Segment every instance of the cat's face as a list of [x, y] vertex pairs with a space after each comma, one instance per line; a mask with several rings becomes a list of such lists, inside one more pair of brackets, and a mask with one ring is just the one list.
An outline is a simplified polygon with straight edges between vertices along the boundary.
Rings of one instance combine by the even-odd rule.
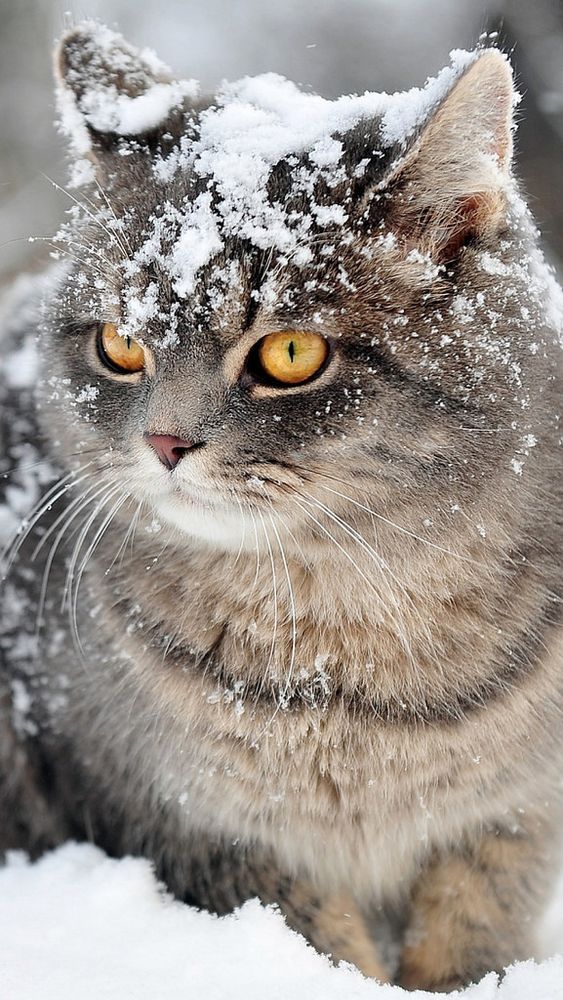
[[[212, 544], [254, 546], [265, 525], [284, 533], [286, 545], [304, 548], [313, 534], [319, 547], [341, 518], [349, 527], [370, 516], [367, 507], [427, 534], [435, 512], [460, 496], [477, 496], [485, 481], [514, 455], [528, 388], [523, 377], [532, 304], [524, 316], [521, 301], [529, 285], [523, 246], [506, 202], [510, 148], [511, 79], [498, 53], [484, 54], [467, 68], [426, 122], [401, 140], [389, 141], [389, 109], [375, 118], [361, 108], [349, 128], [298, 140], [288, 154], [292, 100], [298, 123], [307, 119], [306, 99], [280, 81], [247, 82], [208, 108], [185, 96], [115, 36], [105, 33], [103, 46], [90, 28], [63, 41], [61, 64], [67, 90], [96, 163], [97, 177], [66, 235], [65, 251], [72, 259], [47, 316], [51, 375], [46, 381], [46, 406], [55, 406], [61, 440], [87, 455], [138, 501], [147, 500], [159, 518]], [[175, 105], [161, 124], [133, 137], [119, 135], [127, 112], [154, 93]], [[521, 421], [510, 438], [481, 432], [510, 422]], [[465, 139], [459, 138], [460, 115], [469, 116]], [[281, 137], [270, 135], [285, 113]], [[330, 114], [309, 105], [310, 116]]]

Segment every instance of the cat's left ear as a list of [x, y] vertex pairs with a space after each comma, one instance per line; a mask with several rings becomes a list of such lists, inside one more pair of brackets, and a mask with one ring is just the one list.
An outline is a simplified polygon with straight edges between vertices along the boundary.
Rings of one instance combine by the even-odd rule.
[[414, 145], [386, 180], [386, 187], [392, 197], [391, 226], [409, 243], [422, 243], [434, 256], [445, 260], [450, 259], [471, 236], [497, 230], [503, 223], [512, 152], [512, 122], [515, 97], [511, 68], [501, 51], [490, 49], [479, 55], [454, 85], [425, 126]]
[[118, 34], [95, 22], [87, 21], [66, 33], [60, 41], [55, 53], [55, 74], [57, 79], [62, 127], [69, 135], [75, 152], [87, 156], [99, 167], [105, 155], [115, 151], [124, 140], [133, 139], [139, 143], [148, 142], [159, 130], [163, 131], [175, 115], [195, 97], [196, 87], [193, 81], [173, 81], [166, 66], [149, 50], [140, 51], [128, 43]]

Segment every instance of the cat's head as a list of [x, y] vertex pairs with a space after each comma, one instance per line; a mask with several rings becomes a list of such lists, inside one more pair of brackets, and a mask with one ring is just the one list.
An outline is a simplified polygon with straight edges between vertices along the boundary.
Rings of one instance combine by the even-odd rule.
[[83, 184], [60, 246], [69, 260], [53, 301], [47, 304], [45, 403], [64, 451], [82, 451], [124, 490], [152, 505], [157, 517], [213, 544], [255, 546], [254, 528], [283, 532], [286, 546], [306, 549], [312, 534], [318, 544], [375, 516], [401, 524], [406, 535], [434, 538], [433, 525], [467, 501], [477, 506], [485, 484], [517, 480], [534, 436], [529, 408], [537, 378], [529, 373], [543, 352], [539, 320], [544, 284], [530, 271], [530, 227], [510, 176], [513, 82], [508, 62], [496, 49], [461, 55], [422, 91], [324, 101], [271, 74], [224, 87], [214, 99], [201, 100], [193, 82], [175, 82], [150, 52], [139, 52], [106, 29], [89, 23], [64, 36], [57, 54], [63, 127], [71, 135], [76, 174]]

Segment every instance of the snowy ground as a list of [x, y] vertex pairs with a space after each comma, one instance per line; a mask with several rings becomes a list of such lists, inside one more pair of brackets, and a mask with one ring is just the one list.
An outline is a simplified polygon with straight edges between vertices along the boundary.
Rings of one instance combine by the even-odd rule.
[[[195, 911], [163, 894], [146, 861], [135, 859], [111, 860], [93, 846], [69, 844], [31, 866], [22, 855], [12, 855], [9, 866], [0, 873], [0, 1000], [226, 1000], [398, 1000], [402, 997], [418, 1000], [435, 995], [421, 992], [407, 993], [398, 988], [375, 984], [348, 967], [334, 968], [286, 926], [280, 914], [251, 900], [236, 914], [221, 919]], [[563, 996], [563, 957], [553, 957], [539, 965], [529, 962], [512, 967], [501, 984], [493, 973], [461, 994], [468, 1000], [561, 1000]], [[563, 883], [548, 918], [544, 938], [549, 944], [545, 954], [563, 948]]]

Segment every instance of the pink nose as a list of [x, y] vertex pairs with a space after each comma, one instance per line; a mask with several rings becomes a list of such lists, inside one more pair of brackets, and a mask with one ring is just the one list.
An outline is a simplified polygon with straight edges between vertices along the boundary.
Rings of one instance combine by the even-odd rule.
[[182, 457], [189, 451], [199, 446], [198, 445], [171, 435], [165, 434], [157, 434], [145, 433], [144, 437], [147, 442], [153, 449], [162, 463], [170, 470], [174, 469]]

